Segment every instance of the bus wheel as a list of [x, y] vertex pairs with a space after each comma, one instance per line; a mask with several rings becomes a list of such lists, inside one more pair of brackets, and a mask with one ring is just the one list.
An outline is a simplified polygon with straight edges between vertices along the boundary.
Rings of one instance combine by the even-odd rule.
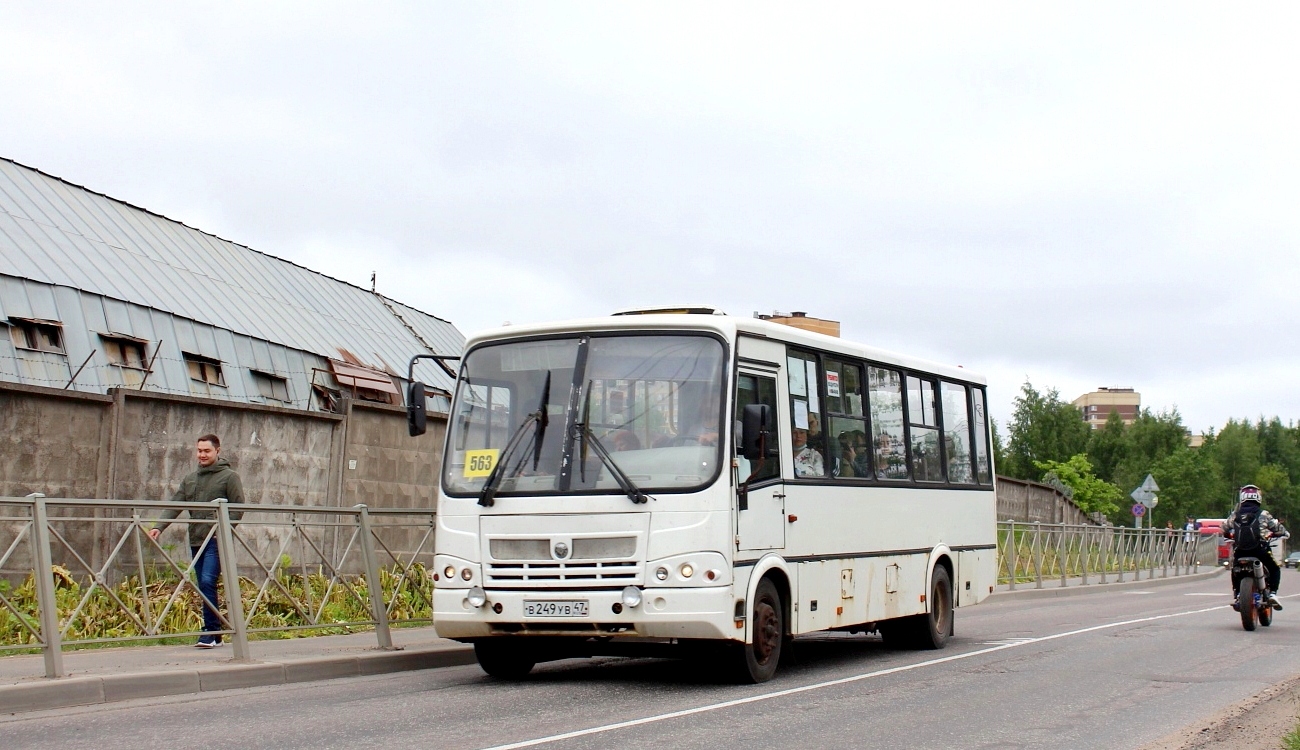
[[784, 609], [779, 591], [770, 579], [764, 578], [759, 584], [754, 598], [751, 615], [753, 633], [751, 642], [738, 649], [734, 657], [738, 681], [748, 683], [760, 683], [771, 679], [777, 669], [785, 636]]
[[519, 644], [503, 640], [494, 639], [474, 643], [475, 657], [483, 671], [495, 678], [509, 680], [518, 680], [528, 675], [536, 664], [536, 660]]
[[934, 570], [929, 598], [931, 612], [880, 622], [878, 629], [885, 643], [893, 648], [940, 649], [944, 647], [953, 629], [953, 602], [951, 582], [946, 569], [938, 565]]
[[940, 649], [945, 646], [953, 627], [953, 599], [951, 581], [946, 569], [942, 566], [936, 566], [933, 573], [930, 595], [930, 613], [918, 616], [914, 632], [916, 639], [916, 646], [925, 649]]

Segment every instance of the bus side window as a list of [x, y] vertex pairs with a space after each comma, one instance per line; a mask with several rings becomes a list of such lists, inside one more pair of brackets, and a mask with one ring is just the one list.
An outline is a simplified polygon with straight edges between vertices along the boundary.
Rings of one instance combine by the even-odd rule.
[[973, 387], [971, 391], [973, 398], [974, 429], [976, 470], [979, 483], [984, 484], [991, 484], [992, 474], [989, 461], [988, 438], [988, 425], [985, 410], [985, 397], [983, 389]]
[[970, 448], [970, 426], [967, 388], [962, 385], [941, 380], [942, 410], [945, 454], [947, 459], [948, 478], [952, 483], [973, 484], [972, 459]]
[[909, 375], [906, 379], [907, 391], [908, 421], [910, 436], [910, 452], [913, 474], [918, 481], [945, 481], [945, 468], [942, 462], [940, 432], [938, 428], [937, 401], [934, 382]]
[[[775, 378], [744, 374], [740, 374], [737, 381], [736, 414], [738, 419], [746, 406], [753, 404], [767, 404], [774, 416], [778, 413]], [[766, 459], [757, 475], [753, 477], [752, 482], [759, 482], [779, 476], [780, 470], [780, 459]], [[741, 483], [749, 478], [754, 469], [753, 464], [742, 456], [737, 456], [738, 472]], [[778, 430], [772, 428], [769, 439], [775, 442], [773, 446], [779, 448]]]
[[873, 477], [863, 407], [863, 394], [860, 366], [826, 358], [824, 379], [826, 394], [825, 402], [828, 424], [827, 457], [831, 476], [838, 478], [868, 479]]
[[822, 428], [821, 416], [819, 367], [814, 355], [800, 352], [790, 352], [787, 357], [789, 389], [790, 393], [792, 447], [795, 476], [803, 478], [826, 476], [825, 434]]
[[877, 478], [891, 480], [907, 480], [911, 476], [907, 462], [904, 432], [904, 420], [902, 386], [902, 377], [898, 371], [868, 366], [868, 396], [874, 452], [874, 465]]

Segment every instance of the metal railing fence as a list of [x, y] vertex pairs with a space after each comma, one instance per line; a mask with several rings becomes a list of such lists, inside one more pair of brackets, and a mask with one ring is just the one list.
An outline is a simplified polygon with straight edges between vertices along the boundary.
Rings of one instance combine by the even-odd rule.
[[[282, 505], [30, 498], [0, 498], [0, 653], [41, 651], [47, 677], [63, 676], [63, 648], [200, 636], [205, 598], [198, 589], [186, 524], [203, 530], [199, 549], [215, 544], [220, 558], [224, 592], [239, 591], [240, 596], [219, 595], [221, 634], [230, 638], [236, 660], [247, 660], [249, 636], [272, 637], [294, 631], [337, 632], [373, 627], [379, 648], [392, 648], [390, 626], [431, 622], [434, 514], [433, 510], [307, 507]], [[998, 523], [998, 582], [1010, 588], [1100, 584], [1191, 573], [1216, 563], [1217, 537], [1196, 535], [1189, 544], [1181, 531], [1006, 521]], [[209, 519], [181, 518], [155, 541], [147, 532], [167, 510], [194, 510], [213, 514]]]
[[[201, 636], [203, 606], [210, 603], [199, 590], [185, 524], [204, 530], [199, 550], [215, 543], [221, 564], [220, 633], [231, 640], [236, 660], [249, 660], [248, 636], [302, 631], [343, 632], [374, 627], [379, 648], [392, 649], [390, 624], [431, 622], [434, 512], [430, 510], [307, 507], [303, 506], [64, 499], [34, 496], [0, 499], [0, 571], [10, 571], [0, 581], [0, 654], [39, 649], [44, 655], [46, 677], [63, 676], [62, 648]], [[208, 519], [180, 518], [155, 541], [147, 532], [166, 510], [199, 510], [214, 516]], [[232, 511], [243, 512], [240, 520], [232, 521]]]
[[998, 582], [1013, 590], [1026, 585], [1043, 589], [1045, 581], [1056, 581], [1058, 586], [1100, 584], [1135, 580], [1184, 575], [1196, 572], [1203, 566], [1213, 567], [1217, 562], [1218, 536], [1194, 534], [1189, 541], [1184, 530], [1150, 529], [1064, 524], [1046, 524], [1005, 521], [998, 523]]

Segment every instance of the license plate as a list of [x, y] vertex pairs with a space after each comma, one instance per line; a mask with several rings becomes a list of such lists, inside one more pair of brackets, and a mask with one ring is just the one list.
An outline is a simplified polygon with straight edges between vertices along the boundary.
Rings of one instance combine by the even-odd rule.
[[524, 603], [524, 614], [528, 617], [588, 617], [588, 601], [584, 600], [552, 601], [526, 601]]

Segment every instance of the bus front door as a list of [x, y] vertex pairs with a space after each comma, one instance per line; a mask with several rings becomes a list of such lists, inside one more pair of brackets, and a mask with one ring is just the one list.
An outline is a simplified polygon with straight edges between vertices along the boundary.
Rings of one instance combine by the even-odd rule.
[[[784, 486], [781, 480], [780, 458], [771, 458], [761, 462], [751, 462], [742, 457], [737, 457], [737, 488], [741, 487], [748, 481], [747, 491], [737, 497], [737, 533], [739, 550], [763, 550], [784, 548], [786, 523]], [[768, 404], [773, 415], [777, 414], [777, 379], [774, 374], [740, 371], [737, 383], [736, 413], [741, 414], [747, 405], [759, 403]], [[777, 440], [778, 431], [775, 424], [770, 435], [773, 441]]]

